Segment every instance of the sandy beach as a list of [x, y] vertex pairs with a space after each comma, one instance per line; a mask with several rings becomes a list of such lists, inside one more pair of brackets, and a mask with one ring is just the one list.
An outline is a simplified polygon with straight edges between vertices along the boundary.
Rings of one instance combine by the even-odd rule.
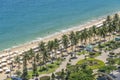
[[15, 51], [20, 52], [21, 52], [29, 50], [29, 49], [37, 47], [40, 42], [42, 41], [46, 42], [50, 40], [54, 40], [56, 38], [60, 39], [63, 34], [68, 34], [72, 31], [79, 31], [84, 29], [85, 28], [89, 28], [93, 26], [94, 25], [98, 26], [102, 24], [103, 21], [105, 21], [105, 18], [100, 18], [102, 19], [93, 20], [82, 25], [79, 25], [75, 27], [67, 29], [67, 30], [62, 31], [58, 33], [56, 33], [53, 35], [52, 35], [45, 37], [42, 39], [35, 40], [31, 42], [20, 45], [12, 48], [6, 49], [2, 51], [0, 51], [0, 54], [4, 54], [10, 52], [17, 52]]

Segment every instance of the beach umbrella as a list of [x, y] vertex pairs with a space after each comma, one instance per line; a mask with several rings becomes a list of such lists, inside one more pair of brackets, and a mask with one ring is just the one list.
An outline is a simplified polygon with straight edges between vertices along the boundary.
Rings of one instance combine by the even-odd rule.
[[5, 66], [7, 65], [7, 63], [3, 63], [0, 65]]
[[20, 61], [21, 65], [23, 62], [24, 61]]
[[10, 69], [8, 69], [4, 72], [9, 73], [10, 71]]
[[11, 56], [9, 56], [5, 59], [8, 60], [12, 59], [11, 58]]
[[0, 72], [4, 71], [2, 70], [4, 69], [0, 69]]
[[3, 58], [3, 54], [2, 55], [1, 53], [0, 58]]
[[5, 57], [3, 60], [2, 58], [2, 62], [6, 62], [6, 61]]
[[17, 53], [20, 55], [22, 55], [22, 52]]
[[7, 53], [3, 55], [5, 56], [5, 57], [9, 55], [9, 53]]
[[23, 60], [23, 57], [20, 57], [20, 60]]
[[58, 54], [60, 54], [60, 51], [55, 52]]
[[3, 70], [8, 70], [8, 67], [4, 67]]
[[7, 61], [8, 64], [11, 64], [13, 62], [11, 61]]
[[16, 54], [20, 52], [18, 51], [14, 51], [15, 54], [16, 52]]
[[12, 55], [13, 53], [14, 52], [10, 52], [9, 55]]
[[13, 57], [12, 58], [16, 56], [16, 54], [14, 54], [9, 57]]
[[12, 61], [14, 61], [13, 57], [11, 60]]
[[36, 52], [37, 52], [40, 50], [38, 49], [33, 50]]
[[2, 65], [0, 63], [0, 68], [2, 68]]
[[9, 56], [12, 58], [15, 56], [13, 55]]

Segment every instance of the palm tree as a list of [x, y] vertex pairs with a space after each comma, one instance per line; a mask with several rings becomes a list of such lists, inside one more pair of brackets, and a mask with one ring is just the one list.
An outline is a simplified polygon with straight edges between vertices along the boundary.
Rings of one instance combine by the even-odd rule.
[[37, 69], [36, 60], [36, 55], [34, 53], [33, 65], [32, 63], [33, 69], [33, 75], [34, 77], [37, 73]]
[[85, 46], [86, 44], [86, 42], [88, 38], [88, 30], [85, 28], [82, 33], [84, 41]]
[[36, 55], [36, 61], [38, 65], [40, 62], [40, 54], [38, 52]]
[[112, 20], [111, 16], [108, 15], [106, 21], [108, 25], [112, 22]]
[[46, 64], [47, 58], [48, 57], [46, 47], [45, 49], [45, 44], [42, 40], [42, 42], [40, 42], [39, 47], [39, 49], [42, 55], [42, 59], [44, 64]]
[[80, 41], [82, 46], [83, 44], [84, 38], [83, 33], [84, 32], [80, 32], [79, 35], [79, 43]]
[[74, 37], [73, 43], [75, 47], [75, 52], [74, 56], [76, 57], [76, 48], [79, 41], [79, 37], [77, 32]]
[[81, 42], [80, 43], [80, 38], [81, 34], [80, 36], [80, 31], [76, 31], [76, 34], [75, 32], [77, 41], [79, 43], [78, 46], [79, 46]]
[[42, 59], [40, 53], [38, 53], [36, 54], [36, 58], [37, 66], [38, 64], [40, 68], [39, 69], [41, 70], [42, 61], [40, 60]]
[[[71, 43], [72, 49], [72, 53], [73, 51], [74, 53], [74, 57], [76, 57], [76, 46], [78, 44], [79, 38], [76, 34], [72, 31], [69, 36], [69, 37]], [[74, 48], [73, 49], [73, 47], [74, 47]], [[74, 52], [74, 51], [75, 51], [75, 52]]]
[[32, 61], [33, 56], [34, 58], [34, 53], [33, 49], [30, 49], [27, 54], [29, 54], [27, 56], [27, 60], [30, 61], [31, 60]]
[[52, 79], [50, 80], [55, 80], [55, 74], [53, 72], [51, 76]]
[[25, 52], [23, 56], [23, 71], [22, 76], [21, 76], [23, 80], [28, 80], [28, 76], [27, 65], [27, 53]]
[[53, 41], [48, 41], [47, 46], [48, 51], [52, 52], [53, 48]]
[[51, 56], [52, 54], [51, 58], [53, 64], [53, 56], [54, 58], [53, 53], [54, 42], [52, 41], [48, 41], [47, 46], [47, 50], [50, 54]]
[[90, 44], [93, 34], [92, 28], [91, 27], [88, 31], [88, 34], [89, 42]]
[[15, 58], [15, 63], [17, 63], [18, 67], [18, 71], [20, 68], [20, 58], [21, 57], [17, 56]]
[[120, 19], [119, 15], [117, 14], [115, 14], [113, 20], [113, 21], [118, 23]]
[[55, 38], [53, 43], [53, 47], [55, 51], [55, 56], [57, 59], [57, 52], [56, 52], [59, 48], [59, 40]]
[[105, 38], [103, 39], [105, 40], [106, 35], [104, 27], [102, 27], [98, 29], [100, 38], [101, 41], [101, 38]]
[[117, 28], [118, 33], [120, 34], [120, 20], [118, 24], [119, 26]]
[[73, 51], [74, 41], [75, 33], [72, 31], [69, 36], [70, 43], [72, 48], [72, 53]]
[[97, 39], [95, 38], [97, 33], [96, 26], [93, 26], [92, 29], [94, 40]]
[[67, 51], [68, 54], [68, 50], [67, 50], [69, 43], [68, 36], [67, 35], [63, 35], [62, 38], [62, 43], [64, 47]]

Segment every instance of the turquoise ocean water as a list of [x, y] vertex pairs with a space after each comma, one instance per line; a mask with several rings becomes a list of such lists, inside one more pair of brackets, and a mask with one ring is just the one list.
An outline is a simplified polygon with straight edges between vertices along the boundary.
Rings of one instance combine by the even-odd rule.
[[52, 34], [56, 32], [60, 32], [62, 30], [72, 27], [76, 25], [83, 24], [83, 23], [97, 18], [105, 15], [110, 14], [114, 12], [120, 11], [120, 0], [0, 0], [0, 50], [1, 50], [12, 47], [13, 46], [25, 43], [29, 41], [35, 40], [35, 39], [44, 37], [45, 36]]

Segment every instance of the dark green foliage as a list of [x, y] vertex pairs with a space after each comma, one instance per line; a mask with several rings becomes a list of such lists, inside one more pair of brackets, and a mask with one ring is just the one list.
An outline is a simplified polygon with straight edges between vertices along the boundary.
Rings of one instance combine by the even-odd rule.
[[82, 69], [80, 65], [74, 65], [76, 66], [72, 66], [68, 68], [68, 71], [70, 71], [69, 78], [68, 80], [95, 80], [93, 74], [92, 76], [93, 71], [91, 69], [84, 67]]
[[56, 74], [52, 73], [51, 78], [53, 80], [55, 80], [55, 75]]

